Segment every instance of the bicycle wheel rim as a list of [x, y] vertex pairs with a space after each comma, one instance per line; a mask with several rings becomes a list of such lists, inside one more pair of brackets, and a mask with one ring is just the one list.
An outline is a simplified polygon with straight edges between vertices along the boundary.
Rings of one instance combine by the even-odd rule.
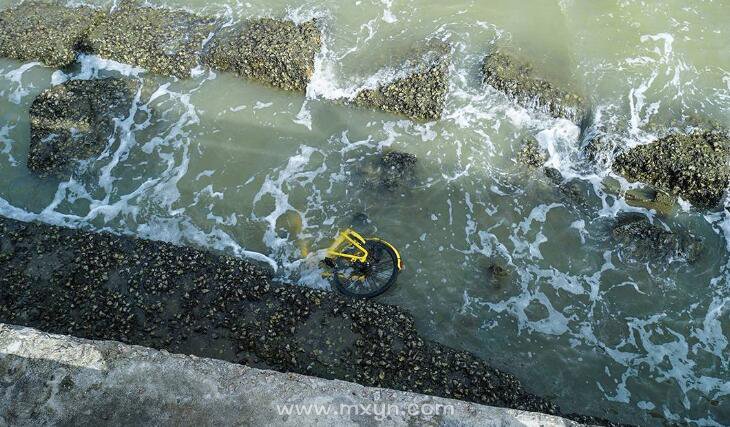
[[365, 274], [360, 270], [361, 277], [346, 269], [351, 268], [356, 270], [357, 266], [353, 267], [354, 263], [342, 262], [335, 268], [333, 279], [336, 289], [345, 295], [357, 298], [372, 298], [385, 292], [394, 284], [399, 271], [397, 265], [397, 256], [391, 248], [377, 240], [368, 239], [365, 244], [369, 253], [368, 260], [370, 267]]

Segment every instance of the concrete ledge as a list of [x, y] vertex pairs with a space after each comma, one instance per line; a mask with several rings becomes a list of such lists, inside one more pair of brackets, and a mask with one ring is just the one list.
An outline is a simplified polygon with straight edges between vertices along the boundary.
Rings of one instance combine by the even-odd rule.
[[[29, 328], [0, 324], [0, 425], [75, 424], [156, 425], [376, 425], [543, 426], [576, 426], [580, 424], [554, 416], [475, 404], [413, 393], [366, 387], [351, 383], [257, 369], [217, 360], [180, 355], [109, 341], [93, 341], [45, 333]], [[297, 410], [312, 413], [296, 415]], [[318, 409], [327, 413], [314, 413]]]

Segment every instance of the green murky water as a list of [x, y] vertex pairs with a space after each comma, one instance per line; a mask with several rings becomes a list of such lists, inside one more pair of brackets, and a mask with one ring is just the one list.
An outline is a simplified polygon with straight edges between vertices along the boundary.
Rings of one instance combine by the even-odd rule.
[[[495, 44], [517, 49], [548, 77], [589, 97], [596, 122], [628, 144], [651, 139], [647, 124], [694, 113], [730, 126], [730, 5], [721, 1], [522, 1], [365, 1], [350, 3], [322, 1], [165, 2], [231, 20], [265, 15], [303, 20], [316, 16], [324, 34], [324, 47], [306, 98], [204, 70], [186, 82], [152, 75], [84, 56], [76, 69], [61, 71], [0, 58], [0, 212], [8, 216], [115, 231], [263, 257], [277, 265], [279, 277], [310, 286], [329, 287], [316, 270], [316, 253], [301, 261], [300, 246], [321, 250], [356, 213], [366, 213], [372, 222], [365, 231], [389, 239], [401, 249], [407, 266], [396, 287], [380, 300], [410, 309], [422, 331], [440, 342], [473, 352], [518, 375], [532, 391], [554, 399], [565, 409], [638, 424], [687, 423], [721, 425], [730, 423], [730, 278], [728, 254], [730, 223], [726, 213], [681, 212], [661, 220], [671, 228], [682, 226], [705, 238], [705, 251], [698, 263], [674, 262], [642, 263], [632, 259], [611, 241], [609, 225], [618, 212], [634, 209], [605, 192], [600, 182], [610, 172], [581, 160], [578, 127], [522, 109], [480, 83], [480, 61]], [[121, 74], [143, 81], [141, 118], [118, 128], [119, 140], [69, 181], [36, 178], [25, 167], [29, 141], [28, 107], [37, 93], [62, 79]], [[350, 94], [419, 41], [433, 37], [449, 41], [454, 50], [444, 119], [420, 125], [385, 113], [340, 106], [330, 100]], [[392, 194], [363, 185], [365, 165], [389, 148], [417, 155], [417, 180]], [[514, 161], [522, 137], [532, 134], [552, 153], [548, 164], [577, 179], [584, 196], [570, 198], [539, 172], [527, 170]], [[304, 226], [296, 239], [277, 228], [278, 216], [296, 210]], [[494, 261], [508, 266], [511, 276], [496, 281], [488, 271]]]

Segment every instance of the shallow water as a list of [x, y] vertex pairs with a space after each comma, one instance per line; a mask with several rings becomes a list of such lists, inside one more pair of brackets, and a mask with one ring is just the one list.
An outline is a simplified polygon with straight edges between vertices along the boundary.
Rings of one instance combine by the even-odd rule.
[[[62, 72], [39, 65], [0, 60], [0, 214], [18, 218], [115, 231], [251, 255], [277, 266], [278, 277], [309, 286], [329, 288], [316, 269], [316, 249], [322, 249], [358, 213], [366, 213], [372, 222], [363, 230], [385, 238], [400, 248], [407, 265], [395, 288], [380, 300], [408, 308], [425, 334], [445, 344], [473, 352], [518, 375], [533, 392], [555, 399], [564, 409], [637, 424], [692, 423], [700, 425], [730, 425], [730, 220], [726, 211], [707, 214], [689, 208], [663, 220], [610, 195], [601, 183], [608, 169], [584, 162], [579, 154], [580, 129], [567, 121], [555, 120], [521, 108], [480, 83], [480, 61], [495, 44], [519, 49], [544, 75], [589, 97], [596, 122], [628, 145], [651, 140], [651, 125], [692, 113], [730, 126], [730, 52], [727, 48], [730, 6], [722, 2], [639, 1], [593, 2], [575, 0], [456, 2], [363, 0], [352, 3], [319, 1], [165, 2], [231, 20], [265, 15], [303, 20], [316, 16], [326, 38], [307, 96], [283, 92], [201, 68], [192, 80], [178, 81], [93, 57], [82, 57], [79, 67]], [[117, 127], [117, 137], [100, 159], [85, 163], [70, 181], [37, 178], [25, 168], [29, 140], [28, 107], [38, 92], [65, 79], [121, 74], [143, 81], [139, 103]], [[402, 55], [417, 42], [433, 37], [449, 41], [454, 50], [444, 119], [420, 125], [385, 113], [343, 106], [330, 101], [390, 76]], [[705, 238], [706, 249], [699, 262], [637, 262], [611, 242], [609, 227], [617, 212], [640, 211], [673, 228], [682, 226]], [[405, 150], [418, 156], [417, 178], [392, 194], [365, 185], [368, 164], [385, 149]], [[539, 172], [527, 170], [514, 161], [523, 136], [533, 134], [551, 154], [548, 164], [579, 180], [585, 195], [572, 198]], [[303, 221], [299, 236], [289, 236], [277, 219], [295, 210]], [[488, 267], [495, 261], [508, 266], [513, 275], [500, 281], [490, 277]], [[301, 261], [300, 247], [308, 247], [313, 254]]]

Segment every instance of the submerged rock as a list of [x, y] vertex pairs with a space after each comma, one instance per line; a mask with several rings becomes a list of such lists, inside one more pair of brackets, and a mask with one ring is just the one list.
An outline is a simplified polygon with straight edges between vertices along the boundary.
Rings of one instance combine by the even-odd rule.
[[512, 56], [500, 51], [495, 51], [486, 56], [482, 67], [484, 84], [485, 83], [506, 94], [524, 107], [537, 109], [557, 118], [564, 118], [577, 123], [581, 122], [587, 113], [584, 99], [579, 95], [557, 88], [551, 83], [535, 76], [532, 68], [529, 64], [521, 62]]
[[682, 259], [689, 263], [695, 262], [703, 252], [703, 240], [684, 230], [671, 231], [656, 223], [651, 223], [646, 216], [639, 214], [625, 214], [618, 218], [612, 230], [612, 236], [629, 258], [640, 262], [659, 261], [669, 261], [677, 259]]
[[131, 81], [113, 78], [94, 80], [73, 80], [53, 87], [40, 93], [33, 102], [30, 108], [31, 138], [27, 164], [29, 169], [41, 175], [54, 174], [60, 176], [69, 175], [75, 160], [85, 159], [100, 155], [114, 131], [114, 119], [126, 117], [133, 103], [135, 83]]
[[512, 271], [507, 264], [500, 261], [495, 261], [490, 264], [487, 268], [487, 273], [490, 280], [495, 281], [501, 281], [511, 276], [512, 275]]
[[534, 138], [528, 138], [523, 140], [520, 150], [517, 155], [517, 161], [527, 166], [534, 168], [540, 168], [547, 162], [548, 158], [547, 154], [539, 147], [538, 141]]
[[184, 11], [142, 6], [134, 1], [123, 1], [108, 17], [91, 31], [85, 43], [85, 48], [93, 53], [106, 58], [144, 68], [154, 73], [185, 78], [191, 76], [191, 70], [198, 65], [203, 44], [217, 27], [214, 19], [195, 15]]
[[77, 48], [92, 27], [104, 18], [105, 13], [89, 7], [68, 7], [54, 2], [32, 1], [26, 1], [12, 8], [7, 9], [0, 12], [0, 56], [6, 57], [22, 61], [39, 61], [49, 66], [56, 67], [63, 67], [69, 65], [75, 60]]
[[235, 27], [224, 30], [214, 36], [204, 57], [204, 62], [215, 69], [232, 72], [242, 77], [259, 81], [286, 90], [305, 91], [314, 71], [314, 57], [321, 48], [321, 34], [313, 19], [298, 25], [291, 21], [262, 18], [242, 23]]
[[714, 208], [719, 204], [730, 182], [730, 169], [727, 164], [730, 159], [730, 139], [726, 133], [714, 131], [696, 131], [688, 134], [671, 134], [652, 143], [634, 148], [618, 156], [614, 163], [614, 170], [630, 181], [648, 183], [671, 194], [679, 196], [702, 208]]
[[417, 49], [416, 54], [404, 64], [404, 68], [408, 71], [406, 75], [391, 81], [383, 83], [372, 89], [364, 89], [357, 93], [352, 101], [354, 105], [376, 108], [392, 113], [401, 114], [415, 120], [423, 120], [427, 121], [440, 119], [445, 102], [446, 94], [448, 87], [448, 70], [450, 62], [450, 46], [446, 43], [435, 39], [428, 42], [425, 48]]
[[660, 190], [658, 190], [650, 186], [643, 186], [639, 188], [634, 188], [626, 190], [622, 189], [619, 181], [611, 177], [606, 177], [602, 182], [603, 190], [607, 193], [617, 197], [623, 197], [626, 203], [630, 206], [643, 208], [653, 210], [657, 213], [663, 216], [668, 216], [672, 214], [677, 206], [677, 199], [672, 195]]
[[391, 151], [384, 154], [381, 159], [381, 182], [387, 189], [393, 189], [399, 186], [405, 181], [413, 178], [415, 174], [414, 171], [417, 160], [416, 156], [412, 154], [396, 151]]
[[379, 188], [383, 188], [390, 191], [393, 191], [403, 186], [415, 178], [415, 167], [417, 163], [417, 159], [415, 155], [408, 153], [396, 151], [389, 151], [365, 163], [360, 169], [366, 187]]
[[677, 199], [665, 192], [648, 187], [627, 190], [624, 196], [627, 204], [634, 207], [640, 207], [652, 210], [664, 216], [670, 216], [675, 209], [677, 204]]

